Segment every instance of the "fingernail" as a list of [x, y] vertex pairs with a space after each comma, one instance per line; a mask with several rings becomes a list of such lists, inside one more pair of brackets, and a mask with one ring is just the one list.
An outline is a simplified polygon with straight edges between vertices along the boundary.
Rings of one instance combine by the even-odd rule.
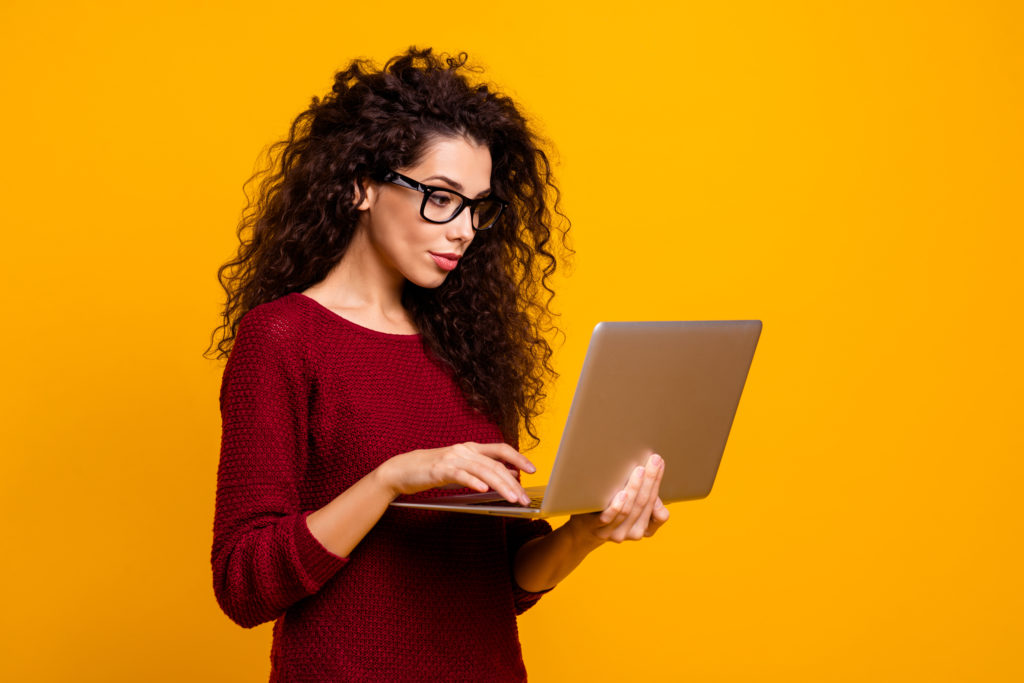
[[664, 462], [660, 455], [656, 454], [652, 454], [651, 459], [652, 463], [658, 466], [662, 465]]
[[536, 472], [537, 470], [535, 466], [531, 463], [529, 463], [528, 462], [526, 471], [531, 474]]

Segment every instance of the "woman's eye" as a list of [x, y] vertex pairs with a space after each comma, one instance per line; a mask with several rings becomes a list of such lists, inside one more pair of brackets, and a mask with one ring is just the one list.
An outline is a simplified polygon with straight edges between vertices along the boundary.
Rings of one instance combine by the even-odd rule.
[[440, 192], [431, 193], [430, 202], [439, 207], [447, 207], [454, 201], [454, 197], [448, 193]]

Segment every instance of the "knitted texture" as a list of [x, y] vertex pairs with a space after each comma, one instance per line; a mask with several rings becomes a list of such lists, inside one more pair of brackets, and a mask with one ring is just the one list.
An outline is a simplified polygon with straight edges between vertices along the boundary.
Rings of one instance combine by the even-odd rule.
[[[270, 681], [422, 680], [471, 681], [514, 681], [526, 679], [515, 618], [542, 595], [523, 591], [513, 581], [511, 564], [520, 545], [552, 529], [546, 522], [391, 507], [346, 559], [332, 554], [311, 535], [304, 519], [393, 455], [468, 441], [501, 442], [501, 430], [467, 403], [447, 369], [425, 349], [419, 336], [386, 334], [353, 324], [302, 294], [294, 293], [252, 309], [243, 317], [223, 377], [220, 399], [223, 426], [212, 553], [215, 596], [227, 616], [246, 628], [275, 619]], [[430, 497], [454, 492], [433, 490], [406, 498]]]

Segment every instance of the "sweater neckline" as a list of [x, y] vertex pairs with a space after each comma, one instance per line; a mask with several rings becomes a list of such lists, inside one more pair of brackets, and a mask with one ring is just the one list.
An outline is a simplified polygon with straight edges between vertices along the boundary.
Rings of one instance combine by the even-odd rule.
[[294, 297], [298, 300], [306, 302], [309, 307], [320, 312], [324, 316], [341, 323], [345, 326], [369, 336], [373, 336], [382, 339], [405, 341], [421, 341], [421, 335], [417, 333], [411, 334], [402, 334], [386, 332], [369, 328], [354, 322], [344, 317], [312, 298], [300, 292], [293, 292], [287, 296]]

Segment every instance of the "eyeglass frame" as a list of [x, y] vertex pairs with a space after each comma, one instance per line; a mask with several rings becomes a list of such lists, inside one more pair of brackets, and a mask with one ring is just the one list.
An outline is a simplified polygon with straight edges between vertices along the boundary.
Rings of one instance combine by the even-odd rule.
[[[491, 195], [472, 199], [450, 188], [427, 185], [392, 170], [383, 175], [382, 181], [423, 193], [424, 197], [420, 209], [420, 214], [423, 219], [434, 224], [446, 224], [456, 219], [466, 207], [470, 207], [471, 225], [474, 231], [483, 231], [492, 228], [501, 216], [508, 203]], [[459, 208], [448, 219], [440, 221], [429, 218], [426, 214], [426, 205], [431, 195], [439, 190], [459, 197], [461, 201]], [[499, 205], [498, 211], [494, 218], [484, 227], [477, 227], [473, 225], [473, 208], [477, 205], [486, 201], [495, 202]]]

